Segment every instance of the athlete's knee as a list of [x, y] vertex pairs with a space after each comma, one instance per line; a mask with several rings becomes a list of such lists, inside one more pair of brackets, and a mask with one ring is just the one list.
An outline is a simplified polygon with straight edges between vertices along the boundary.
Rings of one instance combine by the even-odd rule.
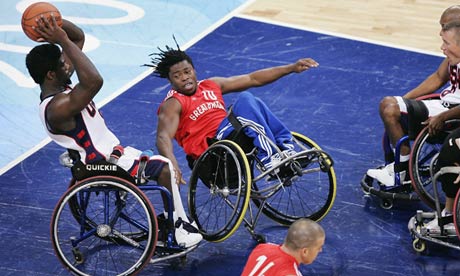
[[167, 165], [164, 165], [160, 172], [158, 179], [158, 183], [163, 186], [169, 188], [171, 187], [171, 183], [172, 183], [171, 179], [174, 179], [173, 172], [170, 167], [169, 164], [165, 164]]
[[400, 111], [398, 103], [395, 97], [389, 96], [387, 96], [381, 100], [379, 107], [380, 115], [383, 119], [388, 119], [390, 118], [399, 119], [400, 115]]
[[256, 102], [258, 99], [252, 93], [245, 91], [243, 92], [241, 92], [238, 97], [238, 101], [243, 101], [241, 102], [249, 103]]

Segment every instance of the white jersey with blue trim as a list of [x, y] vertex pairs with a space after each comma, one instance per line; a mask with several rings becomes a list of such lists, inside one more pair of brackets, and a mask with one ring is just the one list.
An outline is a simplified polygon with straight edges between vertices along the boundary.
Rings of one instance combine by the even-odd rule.
[[445, 89], [440, 93], [440, 97], [442, 101], [452, 104], [460, 104], [460, 64], [456, 64], [458, 65], [450, 65], [448, 69], [449, 70], [450, 86]]
[[[46, 119], [46, 110], [49, 103], [53, 98], [53, 96], [46, 98], [40, 103], [39, 110], [40, 118], [45, 128], [47, 133], [52, 140], [64, 148], [78, 151], [81, 159], [84, 163], [92, 163], [92, 162], [104, 159], [108, 159], [113, 150], [113, 147], [120, 143], [117, 137], [110, 131], [105, 123], [104, 119], [92, 101], [88, 106], [75, 116], [76, 126], [73, 130], [60, 133], [57, 133], [51, 130]], [[69, 89], [61, 93], [71, 93], [71, 89]]]

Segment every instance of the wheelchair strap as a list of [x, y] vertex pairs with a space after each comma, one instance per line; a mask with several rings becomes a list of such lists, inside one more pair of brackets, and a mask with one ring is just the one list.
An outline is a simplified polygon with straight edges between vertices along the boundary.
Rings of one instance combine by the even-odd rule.
[[407, 171], [409, 167], [409, 162], [407, 161], [403, 162], [400, 162], [396, 164], [395, 162], [394, 167], [394, 171], [397, 172]]
[[438, 221], [440, 221], [442, 225], [447, 225], [445, 224], [452, 223], [453, 221], [453, 216], [451, 215], [447, 216], [446, 216], [438, 218]]
[[236, 131], [237, 133], [241, 131], [242, 127], [243, 128], [241, 123], [237, 118], [232, 111], [232, 107], [231, 106], [228, 113], [228, 117], [227, 115], [229, 121], [232, 125]]

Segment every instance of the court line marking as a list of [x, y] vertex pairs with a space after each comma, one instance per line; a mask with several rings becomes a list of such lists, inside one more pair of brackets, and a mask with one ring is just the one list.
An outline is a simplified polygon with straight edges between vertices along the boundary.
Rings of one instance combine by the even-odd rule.
[[[249, 0], [238, 7], [216, 22], [199, 34], [184, 44], [179, 47], [184, 50], [189, 48], [210, 33], [234, 17], [285, 27], [323, 34], [372, 44], [386, 47], [399, 49], [418, 53], [441, 57], [446, 57], [439, 53], [419, 49], [390, 43], [386, 43], [381, 41], [368, 39], [360, 37], [313, 28], [298, 25], [274, 20], [241, 14], [240, 12], [256, 0]], [[98, 107], [101, 108], [114, 99], [151, 74], [152, 69], [148, 69], [142, 73], [116, 91], [105, 98], [98, 103]], [[9, 170], [51, 142], [49, 137], [43, 140], [35, 146], [25, 152], [2, 168], [0, 170], [0, 177]]]
[[424, 50], [416, 48], [390, 43], [383, 42], [378, 40], [366, 39], [366, 38], [328, 31], [320, 29], [308, 27], [280, 21], [242, 14], [235, 16], [237, 17], [249, 20], [261, 22], [269, 24], [292, 28], [307, 31], [328, 35], [352, 40], [356, 41], [363, 42], [386, 47], [399, 49], [413, 52], [430, 55], [434, 56], [445, 57], [442, 53], [431, 51]]

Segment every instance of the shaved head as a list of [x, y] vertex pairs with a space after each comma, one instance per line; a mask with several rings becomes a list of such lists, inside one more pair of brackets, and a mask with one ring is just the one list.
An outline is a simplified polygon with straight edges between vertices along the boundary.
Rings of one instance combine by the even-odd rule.
[[325, 233], [322, 227], [317, 223], [311, 220], [307, 219], [299, 219], [292, 224], [289, 229], [284, 243], [289, 249], [296, 250], [302, 248], [307, 248], [311, 247], [316, 244], [319, 239], [323, 239], [325, 237]]

